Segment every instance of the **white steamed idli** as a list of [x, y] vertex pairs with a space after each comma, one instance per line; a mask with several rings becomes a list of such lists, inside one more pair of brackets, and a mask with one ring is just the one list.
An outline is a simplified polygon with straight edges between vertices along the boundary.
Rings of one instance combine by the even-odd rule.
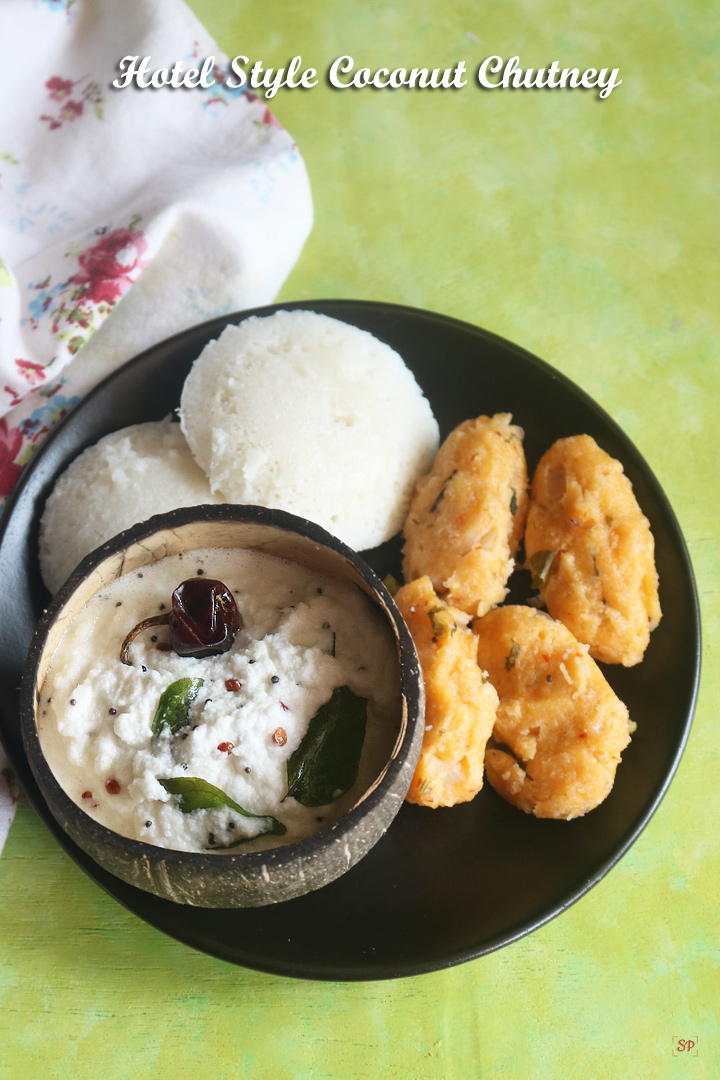
[[121, 531], [154, 515], [184, 506], [222, 502], [222, 498], [212, 493], [206, 477], [193, 458], [178, 424], [166, 420], [131, 426], [108, 435], [82, 453], [59, 478], [45, 506], [40, 529], [40, 568], [47, 589], [55, 593], [84, 556]]
[[438, 446], [438, 427], [428, 402], [399, 354], [367, 332], [326, 316], [302, 310], [249, 318], [238, 326], [230, 326], [203, 350], [186, 380], [181, 401], [181, 423], [192, 452], [207, 475], [212, 491], [222, 491], [230, 501], [283, 509], [317, 522], [356, 550], [368, 549], [390, 538], [402, 527], [415, 481], [429, 469]]

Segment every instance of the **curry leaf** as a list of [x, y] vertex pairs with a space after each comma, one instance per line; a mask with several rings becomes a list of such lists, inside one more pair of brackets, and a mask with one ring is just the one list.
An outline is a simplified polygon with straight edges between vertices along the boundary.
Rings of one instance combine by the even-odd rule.
[[383, 578], [383, 583], [386, 588], [392, 597], [394, 598], [401, 587], [400, 584], [393, 574], [389, 573]]
[[458, 471], [458, 469], [454, 469], [452, 473], [445, 479], [435, 499], [430, 508], [430, 513], [434, 513], [445, 494], [447, 488], [449, 484]]
[[547, 582], [552, 566], [558, 552], [545, 550], [534, 553], [528, 560], [532, 573], [532, 582], [534, 588], [541, 589]]
[[158, 704], [152, 725], [152, 735], [158, 735], [164, 727], [169, 727], [171, 734], [175, 734], [189, 722], [189, 710], [203, 684], [203, 678], [183, 678], [169, 685], [161, 695]]
[[518, 643], [512, 639], [510, 652], [505, 659], [505, 667], [508, 672], [510, 670], [515, 666], [520, 650]]
[[329, 701], [321, 707], [311, 721], [306, 736], [287, 762], [288, 793], [304, 806], [323, 806], [333, 801], [351, 788], [357, 777], [367, 721], [367, 700], [356, 696], [346, 685], [335, 689]]
[[197, 810], [227, 807], [244, 817], [267, 820], [270, 824], [269, 830], [262, 834], [285, 835], [286, 827], [282, 822], [270, 815], [255, 814], [247, 811], [221, 790], [200, 777], [183, 777], [159, 779], [159, 783], [170, 793], [179, 796], [179, 808], [184, 813], [190, 813]]
[[431, 608], [427, 613], [431, 623], [435, 637], [440, 638], [449, 633], [452, 636], [457, 631], [457, 625], [448, 607], [446, 606]]

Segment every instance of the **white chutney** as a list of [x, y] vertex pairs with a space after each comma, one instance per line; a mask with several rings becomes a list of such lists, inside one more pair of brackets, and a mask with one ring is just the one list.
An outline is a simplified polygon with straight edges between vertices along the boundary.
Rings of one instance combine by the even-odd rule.
[[[188, 851], [250, 851], [292, 842], [323, 829], [347, 812], [380, 775], [390, 756], [399, 728], [399, 668], [395, 644], [386, 625], [360, 589], [259, 551], [214, 548], [167, 557], [139, 571], [123, 575], [95, 596], [73, 620], [52, 657], [39, 708], [39, 737], [49, 765], [65, 792], [92, 817], [117, 833], [162, 847]], [[367, 725], [358, 777], [350, 790], [325, 807], [304, 807], [288, 794], [287, 761], [302, 741], [317, 710], [343, 685], [368, 702]], [[171, 610], [172, 591], [183, 581], [200, 574], [222, 581], [233, 592], [243, 623], [229, 652], [205, 658], [186, 658], [167, 650], [168, 626], [151, 627], [138, 635], [129, 647], [130, 666], [120, 661], [120, 648], [128, 632], [142, 620]], [[178, 777], [201, 777], [251, 814], [273, 816], [288, 829], [284, 837], [265, 835], [269, 819], [242, 816], [226, 806], [183, 813], [178, 796], [170, 794], [159, 781]], [[153, 737], [152, 724], [161, 694], [174, 682], [187, 677], [204, 680], [188, 712], [188, 723], [173, 735], [167, 727]], [[249, 842], [229, 848], [245, 837]]]

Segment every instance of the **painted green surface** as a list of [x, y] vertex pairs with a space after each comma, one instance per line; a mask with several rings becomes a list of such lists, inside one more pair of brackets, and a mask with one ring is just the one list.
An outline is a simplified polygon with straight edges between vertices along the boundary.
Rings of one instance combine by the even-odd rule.
[[[611, 874], [564, 916], [510, 948], [451, 971], [384, 984], [312, 984], [260, 975], [202, 956], [152, 930], [105, 896], [68, 860], [23, 802], [0, 864], [0, 1079], [42, 1077], [303, 1080], [472, 1080], [480, 1078], [713, 1078], [720, 1075], [720, 937], [716, 896], [720, 880], [720, 800], [718, 739], [720, 575], [720, 488], [716, 414], [720, 399], [717, 232], [720, 146], [717, 104], [720, 25], [717, 5], [701, 0], [661, 0], [653, 6], [618, 2], [381, 0], [375, 3], [196, 0], [191, 4], [225, 50], [280, 67], [296, 54], [323, 73], [335, 58], [350, 53], [358, 66], [452, 66], [464, 58], [471, 74], [483, 57], [520, 55], [522, 66], [619, 66], [623, 82], [605, 102], [589, 91], [482, 91], [470, 82], [462, 91], [282, 90], [271, 107], [298, 142], [310, 174], [316, 209], [316, 226], [280, 298], [361, 297], [430, 308], [486, 327], [530, 349], [576, 380], [618, 420], [643, 452], [671, 499], [688, 541], [701, 595], [705, 641], [703, 683], [692, 738], [671, 790], [644, 835]], [[673, 1057], [673, 1035], [699, 1038], [697, 1057]]]

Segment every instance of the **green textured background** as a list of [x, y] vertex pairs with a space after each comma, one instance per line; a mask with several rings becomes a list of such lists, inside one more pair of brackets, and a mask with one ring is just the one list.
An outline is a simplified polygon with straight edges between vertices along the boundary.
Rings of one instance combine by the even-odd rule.
[[[702, 687], [692, 737], [673, 785], [652, 822], [627, 856], [593, 891], [560, 918], [509, 948], [451, 971], [381, 984], [316, 984], [260, 975], [202, 956], [154, 931], [109, 899], [70, 862], [23, 801], [0, 863], [0, 1077], [171, 1078], [474, 1080], [480, 1078], [720, 1077], [718, 892], [720, 861], [718, 616], [720, 612], [717, 416], [720, 395], [717, 246], [720, 129], [718, 123], [719, 6], [702, 0], [659, 0], [654, 4], [506, 0], [483, 3], [397, 0], [373, 3], [195, 0], [190, 4], [229, 55], [245, 54], [277, 68], [297, 54], [322, 72], [343, 53], [370, 67], [452, 66], [465, 58], [471, 75], [486, 55], [520, 55], [522, 66], [620, 67], [623, 83], [603, 102], [592, 92], [504, 91], [388, 92], [316, 89], [279, 93], [271, 108], [297, 140], [309, 170], [316, 210], [314, 231], [280, 298], [359, 297], [425, 307], [474, 322], [533, 351], [573, 378], [619, 421], [646, 457], [673, 503], [689, 545], [701, 595], [705, 649]], [[673, 1036], [698, 1038], [697, 1056], [673, 1057]]]

